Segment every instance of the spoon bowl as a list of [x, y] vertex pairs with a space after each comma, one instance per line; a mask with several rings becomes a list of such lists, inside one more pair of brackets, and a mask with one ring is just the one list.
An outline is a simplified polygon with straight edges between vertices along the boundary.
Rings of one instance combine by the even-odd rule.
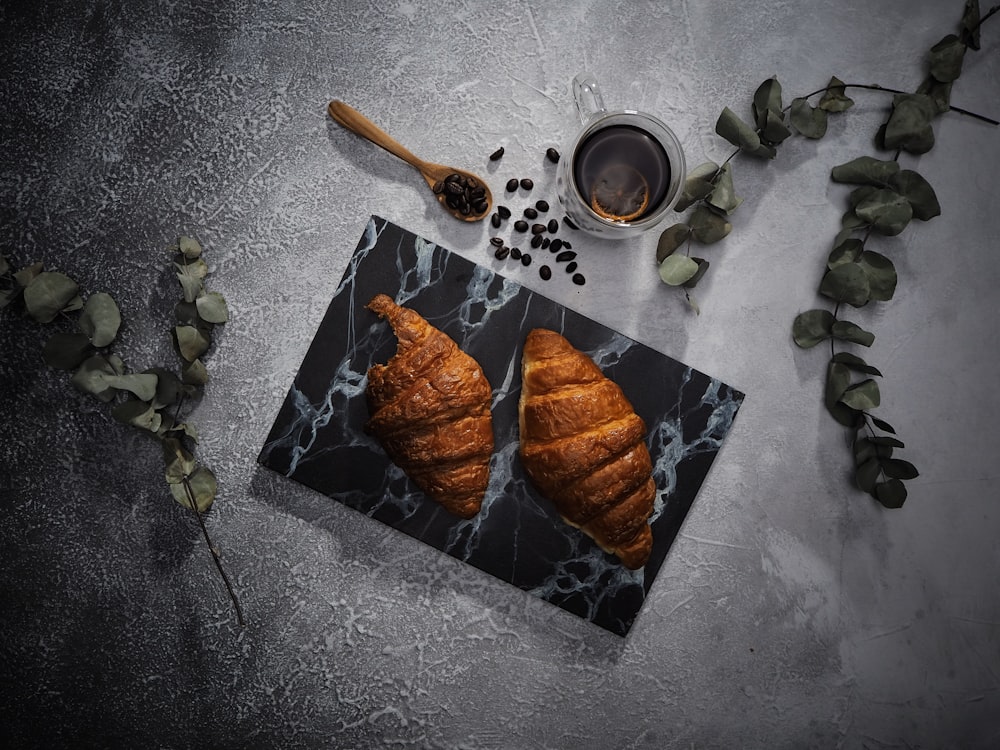
[[493, 203], [492, 195], [486, 182], [471, 172], [427, 161], [419, 158], [354, 108], [337, 99], [328, 104], [328, 113], [341, 126], [368, 140], [411, 165], [421, 174], [443, 207], [456, 218], [469, 222], [482, 220], [490, 213]]

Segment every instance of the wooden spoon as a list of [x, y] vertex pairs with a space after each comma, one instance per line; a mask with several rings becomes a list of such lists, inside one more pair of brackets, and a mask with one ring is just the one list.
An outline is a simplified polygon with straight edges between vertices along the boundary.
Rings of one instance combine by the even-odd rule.
[[489, 214], [493, 204], [493, 198], [486, 182], [470, 172], [420, 159], [355, 109], [339, 100], [334, 100], [327, 105], [330, 116], [340, 125], [377, 145], [411, 165], [419, 171], [445, 209], [458, 219], [469, 222], [481, 220]]

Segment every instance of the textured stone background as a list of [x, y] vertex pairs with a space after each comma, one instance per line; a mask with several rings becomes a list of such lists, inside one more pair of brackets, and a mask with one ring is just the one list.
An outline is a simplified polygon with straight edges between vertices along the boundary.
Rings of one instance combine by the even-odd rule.
[[[312, 492], [255, 465], [256, 455], [370, 213], [377, 213], [475, 260], [485, 260], [488, 226], [460, 224], [441, 213], [412, 169], [341, 129], [324, 114], [328, 99], [344, 98], [425, 158], [481, 170], [499, 193], [508, 176], [535, 176], [539, 198], [552, 186], [541, 155], [576, 129], [568, 83], [582, 69], [600, 77], [609, 106], [643, 108], [674, 124], [692, 164], [729, 155], [712, 126], [723, 105], [745, 113], [757, 84], [777, 74], [790, 98], [822, 87], [830, 77], [913, 90], [924, 76], [924, 51], [958, 24], [960, 1], [688, 2], [226, 2], [84, 1], [0, 3], [0, 244], [18, 266], [38, 260], [116, 298], [127, 320], [116, 349], [134, 370], [174, 361], [167, 333], [176, 292], [162, 249], [181, 233], [196, 234], [233, 313], [208, 361], [213, 379], [192, 418], [202, 433], [199, 455], [218, 475], [222, 490], [207, 522], [248, 614], [241, 631], [193, 521], [165, 492], [157, 445], [121, 425], [39, 359], [45, 332], [6, 309], [0, 316], [0, 734], [19, 747], [402, 747], [461, 748], [995, 747], [1000, 740], [1000, 605], [996, 451], [1000, 405], [996, 393], [1000, 130], [951, 113], [936, 122], [937, 148], [904, 164], [919, 169], [937, 189], [944, 215], [877, 244], [895, 260], [901, 281], [894, 301], [855, 313], [878, 337], [867, 358], [884, 372], [882, 416], [894, 423], [921, 472], [902, 511], [884, 512], [850, 485], [845, 433], [821, 408], [825, 353], [795, 349], [788, 332], [794, 315], [817, 304], [815, 288], [847, 194], [827, 179], [831, 166], [873, 151], [870, 138], [885, 116], [886, 96], [862, 92], [821, 142], [792, 139], [771, 164], [737, 159], [735, 180], [744, 199], [732, 237], [705, 252], [714, 265], [698, 291], [699, 317], [657, 279], [653, 236], [621, 246], [580, 240], [590, 281], [585, 288], [523, 272], [523, 281], [557, 300], [747, 392], [747, 402], [628, 640], [622, 640], [335, 504], [317, 515]], [[998, 117], [1000, 18], [993, 18], [955, 87], [953, 103]], [[507, 153], [497, 169], [486, 157], [501, 144]]]

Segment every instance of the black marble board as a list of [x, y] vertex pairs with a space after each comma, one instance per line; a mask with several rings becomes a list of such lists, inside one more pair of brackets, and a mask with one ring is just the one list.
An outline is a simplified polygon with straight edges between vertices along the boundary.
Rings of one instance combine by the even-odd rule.
[[[485, 267], [476, 264], [379, 217], [372, 216], [285, 399], [258, 458], [260, 463], [421, 541], [621, 636], [628, 633], [743, 400], [743, 393], [569, 309]], [[526, 332], [537, 327], [554, 329], [595, 360], [608, 377], [617, 382], [646, 424], [658, 493], [651, 523], [655, 545], [645, 568], [630, 572], [578, 530], [562, 521], [549, 501], [539, 496], [527, 479], [518, 460], [517, 404], [520, 392], [521, 349]], [[493, 389], [493, 422], [496, 443], [488, 490], [480, 513], [470, 521], [457, 518], [426, 497], [388, 459], [376, 440], [363, 429], [368, 417], [365, 392], [367, 368], [385, 362], [396, 352], [396, 340], [388, 324], [364, 307], [379, 292], [418, 312], [479, 362]]]

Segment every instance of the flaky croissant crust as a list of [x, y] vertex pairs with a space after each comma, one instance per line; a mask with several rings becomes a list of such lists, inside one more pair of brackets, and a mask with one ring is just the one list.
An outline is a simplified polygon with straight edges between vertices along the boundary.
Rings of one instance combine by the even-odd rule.
[[392, 461], [403, 470], [418, 487], [452, 513], [468, 519], [479, 512], [489, 480], [489, 467], [494, 445], [491, 410], [492, 389], [477, 361], [460, 350], [453, 340], [414, 311], [398, 305], [385, 294], [375, 296], [366, 306], [389, 322], [398, 340], [397, 352], [385, 365], [375, 364], [369, 370], [366, 392], [370, 417], [366, 428], [376, 436]]
[[616, 555], [629, 568], [636, 569], [646, 564], [652, 547], [652, 535], [648, 522], [657, 489], [652, 477], [652, 463], [645, 441], [645, 426], [617, 384], [607, 378], [591, 359], [575, 348], [563, 336], [546, 329], [534, 329], [525, 340], [522, 362], [522, 389], [519, 405], [520, 451], [522, 465], [541, 494], [552, 501], [563, 518], [592, 537], [605, 551]]

